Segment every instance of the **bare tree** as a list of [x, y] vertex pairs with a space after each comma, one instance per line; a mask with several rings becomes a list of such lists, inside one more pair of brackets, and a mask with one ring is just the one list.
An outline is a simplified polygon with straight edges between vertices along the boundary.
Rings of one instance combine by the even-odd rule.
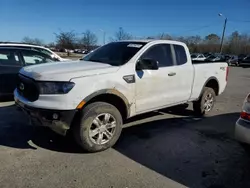
[[124, 30], [121, 26], [119, 29], [115, 34], [114, 38], [111, 38], [111, 41], [116, 41], [125, 40], [129, 40], [133, 38], [132, 35], [125, 31]]
[[170, 35], [165, 33], [162, 33], [153, 38], [157, 39], [168, 40], [172, 40], [173, 39]]
[[44, 45], [44, 44], [43, 40], [36, 38], [31, 38], [26, 36], [26, 37], [23, 38], [22, 41], [24, 43], [36, 45]]
[[77, 39], [77, 36], [75, 32], [74, 31], [64, 32], [61, 31], [59, 34], [55, 33], [56, 37], [56, 44], [58, 48], [70, 49], [74, 49]]
[[50, 48], [55, 48], [56, 46], [57, 45], [53, 42], [49, 43], [46, 45], [46, 46]]
[[91, 50], [93, 47], [94, 46], [97, 44], [98, 40], [97, 36], [92, 32], [90, 30], [86, 30], [83, 34], [83, 38], [80, 39], [80, 44], [81, 44], [86, 48], [88, 49], [86, 50]]
[[[186, 43], [189, 48], [190, 52], [202, 52], [200, 53], [209, 52], [219, 52], [220, 46], [220, 37], [216, 34], [212, 33], [208, 35], [203, 38], [202, 37], [198, 35], [194, 36], [185, 36], [173, 37], [167, 34], [163, 33], [160, 34], [155, 36], [150, 36], [146, 38], [149, 39], [172, 39]], [[223, 52], [226, 53], [238, 55], [241, 53], [246, 54], [250, 54], [250, 35], [245, 33], [243, 34], [238, 33], [240, 32], [234, 31], [229, 37], [225, 38], [225, 42], [223, 48]]]
[[220, 37], [217, 35], [213, 33], [208, 35], [205, 37], [205, 39], [206, 41], [211, 44], [218, 44], [220, 41]]

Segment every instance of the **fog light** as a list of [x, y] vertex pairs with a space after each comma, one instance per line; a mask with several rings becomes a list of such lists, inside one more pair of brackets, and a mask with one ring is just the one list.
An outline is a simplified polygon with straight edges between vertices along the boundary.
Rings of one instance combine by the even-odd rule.
[[56, 113], [53, 114], [53, 119], [57, 120], [59, 117], [60, 116]]

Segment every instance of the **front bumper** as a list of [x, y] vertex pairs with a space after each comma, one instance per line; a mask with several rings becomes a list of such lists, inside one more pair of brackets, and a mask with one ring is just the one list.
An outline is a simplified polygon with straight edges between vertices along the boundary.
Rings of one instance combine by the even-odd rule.
[[43, 109], [31, 107], [23, 103], [16, 98], [15, 97], [15, 102], [16, 106], [22, 110], [28, 116], [30, 120], [30, 124], [37, 126], [45, 126], [50, 128], [57, 133], [61, 135], [66, 135], [67, 131], [70, 127], [73, 120], [77, 111], [78, 110], [59, 110]]
[[236, 123], [235, 130], [235, 138], [239, 141], [245, 143], [250, 144], [250, 122], [248, 122], [240, 118], [239, 118]]

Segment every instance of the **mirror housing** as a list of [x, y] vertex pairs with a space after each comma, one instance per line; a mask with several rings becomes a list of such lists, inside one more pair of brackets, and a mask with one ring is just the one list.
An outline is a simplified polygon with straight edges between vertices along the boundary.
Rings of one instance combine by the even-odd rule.
[[148, 59], [149, 58], [145, 59], [142, 59], [138, 60], [136, 67], [136, 70], [157, 70], [159, 69], [159, 65], [158, 61], [157, 61], [153, 59]]

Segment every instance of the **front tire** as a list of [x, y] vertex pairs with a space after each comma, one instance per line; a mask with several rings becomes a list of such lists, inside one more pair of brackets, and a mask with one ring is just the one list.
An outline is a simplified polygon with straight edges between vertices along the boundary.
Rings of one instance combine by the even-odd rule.
[[198, 101], [194, 101], [193, 104], [193, 108], [196, 115], [201, 116], [202, 116], [209, 113], [213, 108], [216, 101], [216, 96], [215, 91], [211, 88], [205, 87], [203, 91], [202, 95], [199, 99]]
[[78, 120], [74, 126], [74, 136], [78, 144], [85, 150], [89, 152], [97, 152], [105, 150], [113, 146], [117, 141], [120, 136], [122, 129], [122, 117], [120, 113], [116, 107], [108, 103], [102, 102], [95, 102], [88, 105], [80, 112], [80, 116]]

